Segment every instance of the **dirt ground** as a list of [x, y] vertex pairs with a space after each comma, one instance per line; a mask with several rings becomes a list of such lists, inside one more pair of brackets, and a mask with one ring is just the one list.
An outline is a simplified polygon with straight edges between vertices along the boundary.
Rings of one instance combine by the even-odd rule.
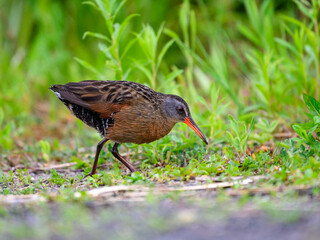
[[75, 204], [52, 203], [41, 206], [25, 206], [17, 205], [9, 207], [9, 214], [1, 216], [1, 239], [51, 239], [55, 240], [70, 239], [160, 239], [170, 240], [189, 239], [197, 239], [201, 240], [212, 239], [230, 240], [235, 239], [288, 239], [292, 240], [309, 239], [319, 239], [320, 225], [319, 203], [314, 201], [290, 203], [271, 206], [269, 209], [262, 209], [251, 201], [242, 206], [236, 205], [234, 200], [220, 203], [209, 198], [196, 201], [192, 200], [185, 201], [168, 199], [153, 203], [147, 202], [134, 203], [126, 202], [103, 205], [88, 202], [86, 206]]
[[[319, 239], [320, 231], [320, 204], [318, 195], [312, 195], [314, 188], [305, 186], [294, 186], [290, 188], [272, 187], [263, 187], [263, 182], [267, 177], [256, 176], [245, 178], [234, 177], [226, 181], [204, 176], [195, 178], [187, 182], [181, 181], [175, 181], [168, 183], [156, 183], [152, 186], [146, 185], [128, 185], [118, 184], [113, 186], [93, 187], [87, 184], [85, 179], [75, 184], [75, 188], [83, 192], [66, 192], [55, 183], [50, 182], [51, 174], [41, 171], [27, 173], [31, 180], [30, 184], [41, 182], [46, 190], [45, 194], [38, 192], [34, 194], [18, 195], [2, 195], [0, 211], [0, 239], [50, 239], [54, 240], [77, 239], [111, 239], [146, 240], [150, 239], [161, 240], [198, 239], [202, 240], [211, 239], [229, 240], [234, 239], [293, 239]], [[16, 171], [10, 183], [0, 185], [4, 189], [8, 188], [13, 189], [19, 181], [19, 175]], [[58, 179], [68, 176], [75, 176], [79, 172], [61, 171]]]
[[[164, 191], [162, 186], [153, 187], [151, 191], [144, 186], [112, 186], [92, 189], [87, 192], [90, 197], [74, 198], [70, 201], [70, 196], [54, 196], [37, 194], [21, 196], [3, 196], [1, 200], [3, 204], [0, 210], [0, 231], [1, 239], [50, 239], [54, 240], [75, 239], [79, 240], [96, 239], [137, 239], [175, 240], [198, 239], [202, 240], [211, 239], [229, 240], [234, 239], [288, 239], [292, 240], [309, 239], [319, 239], [320, 231], [320, 203], [318, 198], [313, 197], [309, 190], [297, 189], [275, 193], [264, 191], [255, 191], [252, 186], [239, 189], [228, 188], [218, 189], [214, 184], [221, 187], [228, 183], [213, 183], [213, 184], [180, 186], [180, 191]], [[187, 191], [181, 191], [182, 187]], [[203, 190], [202, 186], [207, 186]]]

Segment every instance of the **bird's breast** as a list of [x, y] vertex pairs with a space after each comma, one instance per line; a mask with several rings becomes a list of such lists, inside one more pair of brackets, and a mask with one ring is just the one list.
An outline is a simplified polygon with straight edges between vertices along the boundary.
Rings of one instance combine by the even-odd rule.
[[114, 123], [113, 127], [108, 130], [106, 137], [111, 140], [120, 143], [126, 143], [130, 142], [139, 144], [152, 142], [161, 138], [168, 134], [171, 130], [175, 124], [170, 122], [165, 118], [157, 111], [148, 106], [140, 106], [133, 109], [129, 107], [121, 111], [114, 116]]

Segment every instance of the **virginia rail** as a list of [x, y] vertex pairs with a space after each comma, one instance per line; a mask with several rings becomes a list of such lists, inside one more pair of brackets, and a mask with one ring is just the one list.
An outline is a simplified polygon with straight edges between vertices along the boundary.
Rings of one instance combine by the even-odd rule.
[[94, 163], [90, 175], [95, 174], [100, 152], [104, 144], [109, 140], [116, 142], [112, 149], [112, 154], [128, 168], [132, 172], [137, 171], [134, 167], [118, 153], [118, 146], [122, 143], [134, 143], [139, 144], [152, 142], [161, 138], [168, 134], [176, 123], [180, 122], [184, 122], [195, 131], [206, 144], [208, 144], [204, 135], [191, 117], [188, 105], [181, 97], [174, 95], [160, 93], [155, 91], [150, 88], [138, 83], [126, 81], [102, 81], [89, 80], [80, 82], [71, 82], [64, 85], [53, 85], [50, 88], [61, 101], [66, 105], [70, 112], [89, 126], [94, 128], [100, 133], [103, 138], [97, 145]]

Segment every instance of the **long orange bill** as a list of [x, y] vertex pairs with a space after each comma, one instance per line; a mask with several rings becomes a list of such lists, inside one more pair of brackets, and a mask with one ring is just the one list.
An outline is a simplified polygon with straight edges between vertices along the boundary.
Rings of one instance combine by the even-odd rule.
[[199, 136], [205, 143], [205, 144], [209, 144], [208, 143], [203, 133], [202, 132], [191, 117], [187, 117], [184, 119], [184, 123], [185, 123], [196, 132]]

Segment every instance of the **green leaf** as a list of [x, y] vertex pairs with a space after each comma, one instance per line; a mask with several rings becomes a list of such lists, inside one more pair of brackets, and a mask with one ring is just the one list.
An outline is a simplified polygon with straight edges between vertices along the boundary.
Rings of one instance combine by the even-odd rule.
[[320, 103], [314, 98], [306, 94], [303, 94], [303, 97], [306, 104], [311, 114], [315, 116], [317, 115], [320, 116]]
[[251, 133], [254, 128], [255, 124], [255, 118], [252, 118], [250, 124], [250, 126], [247, 132], [246, 141], [246, 143]]
[[140, 72], [143, 72], [145, 74], [149, 81], [152, 86], [153, 80], [152, 72], [144, 66], [141, 64], [140, 63], [136, 63], [136, 67], [142, 71]]
[[177, 41], [179, 41], [181, 47], [182, 44], [183, 45], [182, 41], [180, 39], [178, 34], [171, 30], [167, 28], [165, 28], [164, 31], [164, 33]]
[[307, 141], [308, 141], [308, 135], [306, 131], [306, 130], [303, 129], [300, 125], [296, 124], [292, 125], [293, 130], [303, 139]]
[[[314, 116], [313, 118], [313, 122], [316, 124], [320, 124], [320, 116]], [[1, 123], [1, 122], [0, 121], [0, 123]]]
[[131, 48], [133, 44], [137, 41], [137, 38], [135, 38], [131, 40], [126, 44], [125, 48], [121, 54], [120, 58], [122, 61], [123, 57], [125, 57], [127, 53]]
[[114, 57], [111, 51], [110, 52], [110, 48], [113, 46], [108, 47], [107, 45], [100, 43], [99, 42], [98, 46], [101, 52], [102, 51], [105, 55], [108, 59], [109, 59], [116, 65], [118, 64], [116, 59]]
[[149, 61], [149, 59], [154, 63], [157, 45], [157, 37], [155, 33], [153, 28], [149, 25], [145, 25], [144, 24], [143, 29], [137, 37], [141, 48], [148, 59]]
[[110, 15], [112, 15], [108, 12], [107, 8], [108, 9], [104, 1], [102, 0], [95, 0], [96, 4], [97, 4], [98, 8], [102, 14], [106, 22], [107, 21], [108, 21]]
[[120, 25], [119, 23], [115, 23], [114, 25], [113, 23], [113, 31], [112, 38], [116, 46], [117, 46], [119, 42], [118, 43], [119, 35]]
[[295, 47], [294, 44], [288, 42], [283, 39], [277, 38], [275, 38], [275, 40], [276, 42], [290, 50], [291, 52], [297, 56], [299, 56], [299, 53]]
[[317, 127], [319, 125], [312, 121], [309, 122], [300, 124], [296, 124], [294, 125], [299, 125], [303, 130], [310, 131], [314, 131]]
[[294, 18], [290, 17], [286, 15], [282, 15], [282, 17], [283, 19], [296, 25], [299, 26], [303, 27], [302, 22], [301, 22], [298, 20]]
[[156, 42], [159, 42], [159, 40], [164, 28], [164, 21], [160, 26], [156, 35]]
[[119, 12], [122, 7], [123, 7], [126, 2], [126, 0], [123, 0], [118, 6], [113, 13], [114, 16], [116, 16]]
[[277, 120], [273, 120], [269, 126], [269, 131], [272, 132], [275, 130], [278, 125], [279, 122]]
[[118, 32], [118, 36], [117, 36], [116, 40], [117, 44], [120, 40], [120, 36], [121, 37], [124, 30], [129, 23], [132, 18], [139, 16], [139, 14], [132, 14], [130, 15], [124, 19], [124, 20], [121, 24], [120, 28]]
[[2, 108], [0, 108], [0, 129], [2, 124], [4, 117], [4, 112]]
[[98, 9], [97, 5], [93, 2], [89, 1], [85, 1], [81, 3], [84, 5], [88, 5], [93, 7], [98, 10]]
[[179, 14], [179, 20], [180, 24], [183, 34], [183, 39], [187, 47], [189, 47], [189, 39], [188, 37], [189, 33], [188, 29], [189, 21], [188, 21], [190, 9], [189, 1], [187, 0], [185, 0], [180, 9]]
[[41, 151], [44, 159], [48, 162], [50, 159], [50, 146], [49, 142], [44, 140], [40, 140], [39, 142], [40, 148], [41, 146]]
[[168, 50], [175, 41], [175, 39], [171, 39], [171, 40], [167, 42], [163, 48], [162, 47], [161, 51], [158, 56], [157, 59], [156, 69], [158, 70], [164, 56]]
[[176, 71], [171, 72], [166, 76], [166, 80], [169, 81], [173, 80], [174, 79], [178, 76], [182, 74], [183, 72], [183, 70], [179, 69], [174, 70]]
[[239, 23], [238, 28], [241, 33], [255, 44], [260, 47], [261, 43], [258, 37], [247, 27], [241, 24], [240, 25]]
[[294, 1], [300, 10], [304, 15], [310, 17], [308, 18], [312, 19], [312, 10], [309, 2], [304, 0], [294, 0]]
[[233, 117], [234, 116], [228, 115], [228, 119], [230, 123], [230, 125], [232, 129], [236, 134], [236, 136], [239, 136], [239, 126], [237, 122]]
[[195, 50], [196, 44], [197, 31], [196, 26], [196, 19], [195, 12], [192, 10], [190, 13], [190, 35], [191, 47], [194, 51]]
[[103, 75], [98, 71], [96, 71], [98, 70], [87, 62], [83, 60], [76, 57], [74, 59], [81, 65], [90, 71], [94, 73], [98, 76]]
[[84, 33], [82, 38], [84, 39], [88, 36], [89, 36], [99, 39], [107, 41], [109, 43], [111, 43], [111, 40], [106, 36], [102, 34], [88, 31]]
[[312, 178], [313, 174], [313, 170], [311, 169], [307, 169], [304, 174], [305, 177], [308, 178]]

